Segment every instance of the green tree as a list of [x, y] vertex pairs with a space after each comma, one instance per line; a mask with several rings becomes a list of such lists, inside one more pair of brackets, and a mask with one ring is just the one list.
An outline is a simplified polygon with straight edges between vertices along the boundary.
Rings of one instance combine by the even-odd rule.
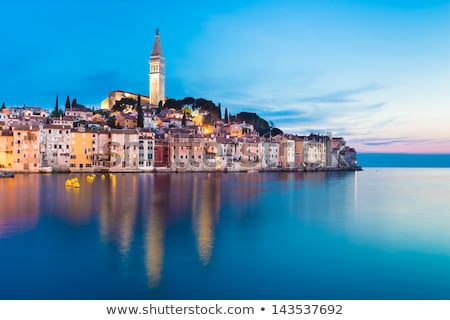
[[71, 104], [70, 103], [70, 98], [71, 97], [67, 96], [65, 104], [65, 108], [66, 110], [70, 109]]
[[2, 110], [6, 108], [5, 103], [6, 102], [2, 102], [2, 107], [1, 108]]
[[107, 125], [111, 128], [119, 128], [119, 127], [116, 123], [116, 118], [115, 116], [111, 116], [107, 121]]
[[58, 117], [60, 116], [59, 105], [59, 100], [58, 93], [56, 97], [55, 107], [51, 114], [51, 117]]
[[228, 111], [226, 107], [225, 110], [224, 119], [225, 123], [228, 123], [229, 122], [228, 115]]
[[218, 105], [218, 113], [219, 117], [218, 117], [220, 121], [222, 119], [221, 106], [220, 102]]
[[183, 117], [181, 123], [182, 127], [186, 127], [186, 119], [187, 121], [186, 117], [186, 113], [183, 113]]
[[117, 111], [121, 112], [125, 109], [129, 107], [135, 109], [137, 101], [135, 99], [131, 98], [123, 98], [120, 100], [116, 101], [112, 108], [112, 111]]
[[77, 100], [75, 97], [72, 101], [71, 107], [74, 108], [77, 106]]
[[156, 112], [156, 114], [158, 114], [162, 111], [163, 107], [163, 105], [162, 101], [159, 101], [158, 106]]
[[137, 121], [137, 125], [139, 128], [143, 128], [144, 126], [144, 115], [143, 110], [141, 104], [141, 98], [140, 93], [138, 96], [136, 109], [137, 109], [138, 114]]

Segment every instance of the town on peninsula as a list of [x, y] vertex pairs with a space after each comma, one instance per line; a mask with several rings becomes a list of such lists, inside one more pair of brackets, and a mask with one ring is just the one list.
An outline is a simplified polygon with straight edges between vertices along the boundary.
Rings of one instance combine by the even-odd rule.
[[165, 62], [160, 41], [160, 35], [157, 29], [149, 62], [149, 96], [119, 90], [110, 92], [99, 108], [89, 108], [78, 103], [76, 99], [66, 98], [64, 110], [60, 107], [58, 94], [53, 110], [39, 107], [17, 106], [6, 106], [3, 101], [0, 114], [0, 171], [18, 173], [59, 172], [197, 172], [221, 171], [228, 172], [360, 170], [356, 158], [356, 151], [347, 145], [343, 137], [333, 137], [330, 131], [324, 135], [313, 133], [303, 136], [285, 133], [254, 113], [242, 112], [233, 115], [220, 105], [205, 99], [188, 97], [181, 100], [167, 98], [165, 94]]

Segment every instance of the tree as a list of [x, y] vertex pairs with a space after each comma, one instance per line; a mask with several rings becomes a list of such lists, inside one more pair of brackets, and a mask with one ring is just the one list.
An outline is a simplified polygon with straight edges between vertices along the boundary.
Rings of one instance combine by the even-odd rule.
[[70, 102], [70, 98], [71, 97], [67, 96], [65, 104], [65, 108], [66, 110], [70, 109], [70, 105], [71, 107]]
[[139, 93], [138, 97], [137, 104], [136, 108], [138, 113], [137, 121], [137, 125], [139, 128], [143, 128], [144, 126], [144, 115], [143, 110], [141, 104], [141, 97]]
[[71, 108], [75, 108], [77, 105], [77, 100], [75, 97], [72, 101]]
[[2, 102], [2, 107], [1, 108], [2, 110], [6, 108], [5, 103], [6, 102]]
[[186, 113], [183, 113], [183, 117], [181, 123], [182, 127], [186, 127]]
[[156, 112], [158, 114], [162, 111], [163, 105], [162, 101], [159, 101], [158, 106]]
[[226, 107], [225, 110], [224, 119], [225, 123], [228, 123], [229, 122], [228, 115], [228, 111]]
[[107, 125], [111, 128], [122, 128], [116, 124], [116, 118], [115, 116], [111, 116], [107, 121]]
[[51, 117], [59, 117], [60, 113], [59, 108], [59, 100], [58, 93], [56, 97], [55, 107], [51, 114]]
[[223, 119], [222, 118], [221, 108], [221, 104], [219, 102], [218, 106], [218, 110], [219, 120]]
[[131, 98], [125, 98], [125, 97], [115, 102], [114, 106], [113, 104], [112, 111], [116, 111], [121, 112], [126, 109], [129, 108], [135, 109], [137, 101], [135, 99]]

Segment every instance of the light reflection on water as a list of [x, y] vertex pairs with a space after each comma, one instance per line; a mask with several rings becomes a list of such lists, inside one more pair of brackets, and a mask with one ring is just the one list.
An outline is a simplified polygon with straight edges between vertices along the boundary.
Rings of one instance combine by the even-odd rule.
[[[1, 298], [87, 298], [91, 299], [150, 298], [156, 299], [241, 298], [319, 299], [400, 298], [450, 298], [450, 276], [447, 271], [450, 266], [450, 178], [450, 169], [388, 169], [382, 168], [355, 173], [186, 174], [120, 174], [101, 180], [99, 174], [93, 183], [88, 183], [85, 175], [18, 175], [14, 179], [0, 179], [0, 260], [5, 262], [0, 267]], [[64, 188], [65, 179], [77, 176], [82, 184], [79, 190]]]

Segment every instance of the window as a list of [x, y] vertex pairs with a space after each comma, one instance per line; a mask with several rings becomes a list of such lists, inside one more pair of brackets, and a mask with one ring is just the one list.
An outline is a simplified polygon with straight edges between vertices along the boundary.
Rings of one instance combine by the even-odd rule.
[[83, 168], [83, 164], [79, 164], [79, 168]]
[[71, 168], [75, 168], [75, 164], [70, 164], [70, 166]]
[[91, 168], [93, 166], [90, 164], [86, 164], [86, 168]]

